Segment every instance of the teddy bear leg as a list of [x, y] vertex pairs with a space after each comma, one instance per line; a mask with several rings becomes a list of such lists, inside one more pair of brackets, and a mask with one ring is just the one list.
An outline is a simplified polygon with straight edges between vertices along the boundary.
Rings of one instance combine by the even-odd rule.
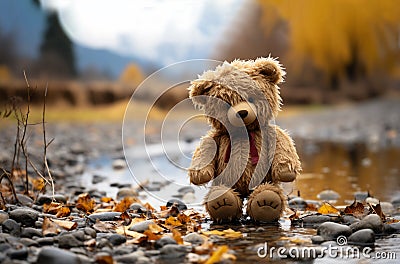
[[247, 208], [247, 214], [254, 220], [260, 222], [274, 222], [278, 221], [283, 211], [284, 207], [284, 200], [285, 198], [282, 191], [279, 187], [267, 183], [257, 187], [250, 196], [248, 201]]
[[218, 222], [229, 222], [238, 219], [242, 216], [242, 201], [237, 193], [230, 188], [223, 186], [212, 186], [209, 192], [206, 196], [204, 202], [205, 207], [210, 216], [213, 221]]

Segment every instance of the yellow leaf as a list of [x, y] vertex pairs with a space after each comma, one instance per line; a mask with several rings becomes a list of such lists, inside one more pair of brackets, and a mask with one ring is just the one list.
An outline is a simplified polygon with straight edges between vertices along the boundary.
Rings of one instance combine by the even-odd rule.
[[45, 217], [43, 221], [42, 228], [42, 232], [43, 236], [45, 236], [49, 234], [58, 234], [60, 231], [60, 229], [58, 225], [52, 221], [51, 220], [50, 218]]
[[229, 228], [229, 229], [223, 231], [225, 237], [230, 238], [237, 238], [242, 237], [242, 233], [238, 231], [235, 231]]
[[139, 199], [135, 197], [131, 197], [127, 196], [128, 197], [124, 197], [119, 203], [117, 203], [113, 211], [118, 212], [123, 212], [129, 209], [130, 205], [133, 203], [139, 202]]
[[318, 210], [318, 213], [323, 214], [340, 214], [340, 211], [336, 208], [330, 204], [325, 202], [324, 202]]
[[179, 231], [178, 231], [174, 229], [170, 230], [172, 231], [173, 237], [175, 241], [179, 244], [183, 244], [183, 239]]
[[182, 223], [176, 218], [172, 216], [168, 217], [165, 221], [165, 225], [180, 226], [182, 226]]
[[135, 239], [147, 238], [146, 237], [146, 235], [135, 231], [130, 231], [127, 227], [123, 226], [120, 226], [115, 229], [116, 233], [120, 234], [121, 235], [126, 235], [131, 237]]
[[206, 264], [213, 264], [219, 262], [220, 262], [221, 259], [223, 254], [227, 252], [229, 250], [228, 246], [224, 245], [218, 247], [216, 251], [213, 252], [211, 256], [205, 263]]
[[149, 230], [154, 233], [159, 233], [165, 230], [160, 226], [158, 224], [154, 223], [155, 224], [150, 224], [148, 230]]
[[149, 230], [146, 230], [142, 233], [145, 235], [146, 235], [148, 240], [157, 240], [161, 238], [161, 235], [154, 234], [153, 232]]
[[83, 193], [78, 196], [78, 199], [76, 204], [76, 208], [85, 212], [92, 212], [95, 206], [95, 200], [91, 198], [89, 194], [87, 193]]

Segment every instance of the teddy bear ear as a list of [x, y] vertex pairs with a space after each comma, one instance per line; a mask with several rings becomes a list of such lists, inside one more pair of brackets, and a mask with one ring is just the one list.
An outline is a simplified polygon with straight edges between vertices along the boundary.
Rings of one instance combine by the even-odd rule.
[[267, 57], [269, 58], [260, 58], [255, 60], [254, 63], [254, 68], [256, 69], [257, 73], [261, 75], [267, 80], [275, 84], [279, 84], [279, 83], [283, 82], [283, 78], [286, 74], [282, 66], [279, 62], [279, 61], [271, 57]]
[[203, 80], [199, 79], [191, 82], [191, 86], [188, 88], [189, 92], [189, 96], [195, 103], [200, 104], [204, 104], [205, 102], [205, 97], [201, 96], [202, 95], [206, 95], [207, 92], [210, 91], [214, 84], [213, 82], [207, 80]]

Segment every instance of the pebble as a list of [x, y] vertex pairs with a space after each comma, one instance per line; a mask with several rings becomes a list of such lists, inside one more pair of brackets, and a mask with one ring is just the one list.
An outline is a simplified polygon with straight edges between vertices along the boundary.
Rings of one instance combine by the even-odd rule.
[[342, 220], [343, 224], [350, 225], [354, 223], [359, 222], [360, 220], [352, 215], [344, 215], [342, 218]]
[[78, 247], [83, 246], [83, 242], [79, 240], [74, 236], [70, 234], [66, 234], [64, 235], [60, 235], [58, 238], [58, 244], [60, 248], [67, 248]]
[[385, 215], [391, 215], [395, 210], [395, 209], [392, 203], [388, 202], [380, 202], [380, 204], [382, 211]]
[[84, 233], [87, 235], [91, 236], [92, 238], [96, 238], [97, 233], [96, 232], [95, 230], [89, 227], [85, 227], [84, 229]]
[[171, 205], [176, 205], [177, 207], [180, 211], [184, 210], [188, 209], [187, 208], [186, 204], [181, 201], [182, 200], [176, 199], [171, 199], [167, 202], [166, 206], [169, 207], [173, 206]]
[[337, 238], [338, 236], [343, 235], [347, 237], [351, 235], [352, 231], [349, 226], [344, 225], [332, 222], [325, 222], [320, 225], [317, 229], [317, 235], [323, 236], [322, 237], [326, 240], [333, 240]]
[[65, 250], [60, 249], [53, 247], [43, 247], [40, 251], [38, 255], [37, 263], [44, 264], [55, 264], [53, 263], [62, 264], [78, 264], [80, 263], [79, 259], [76, 254], [70, 252]]
[[70, 150], [71, 154], [73, 154], [78, 155], [83, 154], [85, 153], [85, 149], [83, 145], [79, 143], [75, 143], [70, 146]]
[[335, 192], [337, 191], [329, 190], [325, 190], [321, 192], [317, 195], [318, 200], [319, 199], [325, 201], [337, 201], [340, 197], [339, 193]]
[[365, 202], [373, 205], [376, 205], [380, 203], [379, 199], [373, 197], [370, 197], [366, 198]]
[[186, 203], [194, 203], [196, 201], [196, 197], [194, 193], [188, 192], [189, 193], [185, 193], [182, 197], [182, 200]]
[[391, 201], [392, 205], [396, 208], [400, 207], [400, 197], [397, 197], [395, 198]]
[[371, 229], [377, 234], [381, 234], [383, 231], [383, 223], [381, 219], [378, 215], [374, 214], [369, 214], [371, 215], [368, 215], [358, 222], [351, 224], [350, 227], [353, 232], [364, 229]]
[[354, 195], [355, 200], [360, 202], [364, 202], [369, 196], [370, 194], [368, 192], [362, 191], [358, 191], [360, 192], [355, 192]]
[[42, 237], [44, 238], [39, 238], [35, 240], [42, 246], [51, 245], [55, 244], [54, 243], [54, 238], [52, 237]]
[[39, 216], [39, 212], [29, 208], [20, 208], [14, 210], [9, 213], [10, 218], [13, 219], [18, 222], [25, 226], [33, 226], [35, 225], [35, 221], [37, 221]]
[[126, 242], [126, 237], [122, 235], [118, 234], [113, 234], [108, 238], [111, 244], [115, 246], [117, 246]]
[[13, 236], [18, 237], [21, 235], [21, 228], [20, 224], [15, 221], [16, 220], [10, 219], [6, 219], [2, 224], [2, 231], [8, 233]]
[[114, 255], [123, 255], [128, 254], [136, 250], [138, 248], [133, 247], [133, 245], [122, 245], [118, 247], [114, 247], [113, 254]]
[[103, 212], [101, 213], [95, 213], [88, 216], [90, 217], [88, 217], [91, 221], [96, 222], [96, 220], [105, 221], [111, 221], [115, 220], [115, 218], [120, 216], [122, 214], [119, 212]]
[[175, 245], [177, 244], [175, 240], [175, 239], [171, 238], [173, 237], [167, 236], [163, 236], [163, 237], [155, 241], [157, 242], [154, 243], [154, 247], [157, 249], [162, 248], [163, 246], [171, 244], [171, 245]]
[[193, 187], [189, 186], [184, 186], [186, 187], [182, 187], [178, 189], [178, 193], [179, 193], [183, 195], [187, 193], [195, 193], [195, 191]]
[[160, 249], [160, 257], [162, 258], [173, 259], [180, 258], [184, 257], [187, 253], [186, 247], [184, 246], [172, 244], [167, 244]]
[[192, 244], [202, 244], [204, 241], [204, 239], [200, 234], [196, 233], [190, 233], [186, 235], [183, 238], [184, 241], [187, 242], [191, 243]]
[[125, 197], [136, 197], [138, 194], [136, 190], [131, 188], [122, 188], [117, 192], [116, 199], [119, 200], [120, 200], [124, 198]]
[[105, 180], [106, 178], [105, 176], [95, 175], [93, 175], [92, 180], [92, 184], [97, 184]]
[[150, 220], [144, 220], [146, 221], [139, 222], [133, 225], [128, 229], [131, 231], [142, 232], [146, 231], [149, 227], [149, 225], [154, 224], [154, 221]]
[[322, 244], [325, 240], [322, 236], [318, 235], [314, 235], [316, 236], [312, 236], [311, 239], [312, 243], [315, 244]]
[[[42, 205], [44, 204], [51, 203], [53, 199], [53, 197], [52, 195], [42, 194], [40, 194], [36, 202], [36, 204]], [[54, 196], [54, 200], [58, 203], [66, 203], [67, 201], [67, 197], [64, 196], [66, 195], [59, 194], [55, 194]]]
[[305, 226], [316, 226], [326, 222], [329, 222], [331, 219], [331, 217], [327, 215], [309, 215], [301, 218], [302, 222]]
[[142, 250], [138, 250], [132, 253], [118, 256], [117, 255], [114, 259], [115, 261], [125, 263], [137, 263], [137, 260], [141, 257], [145, 257], [145, 255], [143, 251]]
[[39, 243], [36, 241], [30, 238], [21, 238], [20, 241], [22, 244], [28, 247], [32, 246], [39, 247]]
[[295, 197], [291, 199], [288, 202], [289, 207], [295, 209], [299, 210], [303, 210], [307, 207], [307, 203], [303, 198], [299, 197]]
[[29, 197], [23, 194], [19, 194], [18, 192], [17, 197], [20, 203], [24, 206], [30, 206], [32, 205], [34, 201]]
[[134, 203], [130, 205], [129, 209], [132, 210], [137, 213], [146, 213], [147, 211], [147, 209], [142, 205], [138, 203]]
[[2, 210], [0, 210], [0, 224], [2, 224], [5, 220], [9, 219], [9, 217], [8, 213], [7, 213]]
[[349, 236], [348, 240], [348, 244], [360, 246], [373, 246], [375, 242], [375, 234], [373, 230], [371, 229], [363, 229], [355, 232], [351, 235]]
[[16, 249], [11, 249], [6, 252], [7, 256], [11, 259], [23, 260], [27, 259], [28, 255], [28, 251], [26, 247], [22, 247], [24, 248]]
[[122, 159], [117, 159], [112, 162], [112, 166], [114, 170], [120, 170], [125, 168], [126, 166], [126, 161]]

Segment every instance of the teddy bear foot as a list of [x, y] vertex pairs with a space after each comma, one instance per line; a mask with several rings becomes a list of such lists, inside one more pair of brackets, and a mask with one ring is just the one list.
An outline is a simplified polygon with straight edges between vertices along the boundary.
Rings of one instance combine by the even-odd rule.
[[247, 207], [247, 212], [250, 217], [254, 220], [258, 222], [274, 222], [278, 221], [283, 210], [283, 197], [280, 191], [275, 189], [277, 188], [273, 186], [268, 184], [257, 187], [256, 189], [249, 198], [249, 201]]
[[236, 192], [231, 189], [224, 186], [213, 186], [205, 199], [204, 203], [206, 209], [210, 216], [212, 220], [219, 223], [224, 222], [230, 222], [239, 219], [242, 215], [242, 202]]

